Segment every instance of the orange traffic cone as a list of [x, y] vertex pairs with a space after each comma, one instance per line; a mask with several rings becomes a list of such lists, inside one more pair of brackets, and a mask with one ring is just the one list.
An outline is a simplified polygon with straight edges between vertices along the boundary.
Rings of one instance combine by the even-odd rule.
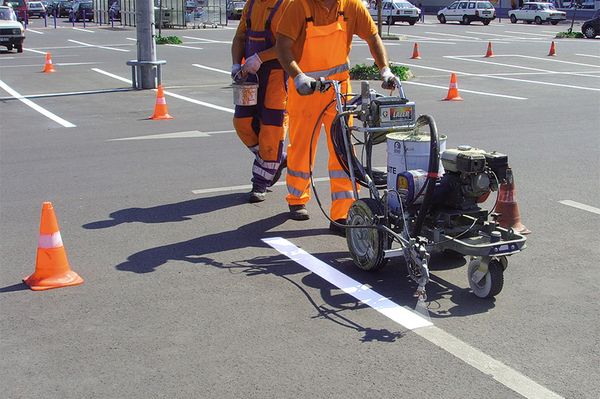
[[421, 57], [419, 51], [419, 47], [418, 43], [415, 43], [414, 46], [413, 53], [411, 59], [421, 59]]
[[488, 42], [487, 52], [486, 53], [485, 57], [494, 57], [494, 55], [492, 50], [492, 46], [491, 42]]
[[51, 57], [51, 53], [47, 51], [45, 59], [45, 64], [42, 72], [47, 73], [51, 73], [55, 72], [55, 71]]
[[555, 43], [556, 42], [552, 41], [548, 56], [556, 56], [556, 52]]
[[166, 101], [164, 94], [164, 91], [162, 85], [159, 85], [158, 88], [155, 107], [154, 113], [149, 119], [157, 120], [161, 120], [174, 119], [168, 112]]
[[76, 273], [70, 269], [53, 207], [50, 202], [44, 202], [42, 208], [40, 231], [37, 253], [35, 272], [22, 280], [33, 290], [44, 290], [82, 284], [84, 280]]
[[506, 176], [507, 180], [506, 182], [501, 184], [498, 196], [498, 200], [495, 212], [499, 213], [498, 222], [501, 227], [508, 228], [512, 228], [520, 234], [528, 234], [532, 232], [524, 225], [521, 222], [520, 214], [518, 205], [516, 201], [515, 194], [514, 179], [512, 174], [512, 170], [508, 167]]
[[464, 100], [460, 97], [458, 90], [457, 82], [457, 78], [455, 73], [452, 73], [451, 76], [448, 93], [447, 92], [447, 97], [442, 100], [447, 101], [460, 101]]

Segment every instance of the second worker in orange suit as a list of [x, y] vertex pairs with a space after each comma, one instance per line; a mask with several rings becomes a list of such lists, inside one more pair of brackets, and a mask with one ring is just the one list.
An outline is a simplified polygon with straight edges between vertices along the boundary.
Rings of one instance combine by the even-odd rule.
[[[290, 219], [305, 220], [310, 217], [305, 205], [310, 200], [309, 176], [315, 158], [309, 160], [311, 136], [320, 113], [334, 98], [333, 89], [323, 93], [314, 91], [314, 82], [319, 78], [341, 80], [344, 93], [350, 93], [349, 72], [349, 55], [354, 34], [366, 41], [380, 71], [385, 88], [393, 88], [394, 76], [390, 70], [386, 52], [373, 20], [361, 0], [293, 0], [287, 8], [277, 31], [277, 54], [282, 66], [289, 75], [295, 89], [288, 90], [288, 109], [290, 125], [286, 182], [288, 190], [287, 200], [290, 211]], [[329, 107], [318, 126], [317, 135], [320, 131], [321, 123], [325, 125], [329, 152], [328, 164], [331, 193], [330, 218], [340, 224], [345, 224], [348, 211], [354, 200], [352, 185], [348, 176], [338, 162], [331, 142], [330, 127], [336, 112], [335, 107]], [[332, 222], [330, 229], [337, 233], [345, 232]], [[312, 154], [315, 154], [318, 136], [314, 137]]]
[[287, 127], [286, 101], [287, 97], [287, 75], [277, 60], [275, 49], [275, 33], [289, 0], [247, 0], [231, 48], [233, 65], [231, 75], [234, 80], [245, 80], [251, 82], [258, 82], [258, 100], [256, 106], [236, 106], [233, 123], [239, 137], [254, 155], [252, 170], [252, 188], [248, 202], [259, 202], [264, 200], [268, 188], [278, 180], [286, 163], [286, 156], [283, 145]]

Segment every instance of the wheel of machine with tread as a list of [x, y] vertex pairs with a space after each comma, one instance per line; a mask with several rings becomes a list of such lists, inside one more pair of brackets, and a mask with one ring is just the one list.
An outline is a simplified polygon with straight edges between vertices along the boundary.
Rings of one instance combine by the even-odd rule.
[[[389, 241], [387, 235], [379, 229], [366, 227], [364, 228], [348, 228], [346, 234], [347, 244], [351, 255], [356, 265], [363, 270], [368, 271], [375, 271], [380, 269], [386, 264], [388, 259], [384, 259], [384, 249], [389, 249]], [[374, 226], [378, 224], [377, 216], [383, 216], [383, 207], [378, 201], [368, 198], [357, 200], [353, 203], [348, 213], [347, 225], [370, 225]]]
[[[503, 273], [507, 262], [505, 259], [501, 260], [497, 258], [481, 257], [473, 257], [469, 264], [467, 273], [470, 287], [476, 296], [482, 298], [491, 298], [499, 294], [504, 286]], [[487, 271], [485, 265], [487, 262]]]

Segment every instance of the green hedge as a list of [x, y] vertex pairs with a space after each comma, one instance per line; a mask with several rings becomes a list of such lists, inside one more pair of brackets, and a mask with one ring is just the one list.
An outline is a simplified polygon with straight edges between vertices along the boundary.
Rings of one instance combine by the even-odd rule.
[[165, 37], [157, 35], [155, 38], [156, 44], [179, 44], [183, 43], [181, 39], [177, 36], [167, 36]]
[[583, 33], [579, 32], [558, 32], [555, 37], [556, 38], [584, 38], [584, 37]]
[[[350, 69], [350, 78], [353, 80], [381, 80], [379, 69], [375, 63], [371, 67], [364, 64], [357, 64]], [[407, 80], [411, 77], [410, 69], [405, 66], [394, 66], [390, 66], [391, 71], [402, 80]]]

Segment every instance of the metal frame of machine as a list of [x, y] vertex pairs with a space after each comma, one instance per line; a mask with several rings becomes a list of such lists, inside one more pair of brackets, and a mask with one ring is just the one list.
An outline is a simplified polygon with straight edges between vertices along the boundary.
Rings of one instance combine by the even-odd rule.
[[[467, 270], [469, 284], [475, 295], [482, 298], [489, 298], [499, 294], [503, 286], [503, 273], [508, 264], [507, 257], [524, 250], [526, 238], [512, 229], [499, 226], [496, 213], [480, 208], [481, 197], [486, 197], [512, 178], [506, 155], [462, 146], [440, 152], [438, 132], [434, 119], [427, 115], [416, 116], [414, 103], [407, 100], [400, 81], [396, 78], [397, 96], [384, 96], [370, 89], [368, 82], [362, 82], [360, 96], [342, 95], [339, 81], [320, 79], [315, 86], [316, 90], [325, 91], [333, 87], [337, 114], [332, 126], [332, 138], [338, 159], [352, 181], [355, 198], [359, 198], [358, 185], [367, 187], [370, 198], [357, 199], [350, 208], [345, 228], [348, 247], [355, 264], [363, 270], [374, 271], [383, 267], [390, 258], [403, 256], [410, 276], [419, 285], [414, 295], [421, 300], [426, 298], [425, 287], [429, 279], [429, 260], [431, 251], [450, 251], [471, 257]], [[421, 185], [414, 187], [411, 199], [405, 189], [390, 183], [388, 176], [372, 169], [372, 146], [390, 141], [389, 133], [404, 132], [414, 136], [423, 135], [421, 128], [429, 126], [429, 154], [427, 171], [406, 171], [421, 174]], [[364, 162], [355, 157], [354, 147], [363, 144]], [[350, 116], [363, 123], [348, 124]], [[440, 159], [446, 170], [443, 174], [439, 173]]]

